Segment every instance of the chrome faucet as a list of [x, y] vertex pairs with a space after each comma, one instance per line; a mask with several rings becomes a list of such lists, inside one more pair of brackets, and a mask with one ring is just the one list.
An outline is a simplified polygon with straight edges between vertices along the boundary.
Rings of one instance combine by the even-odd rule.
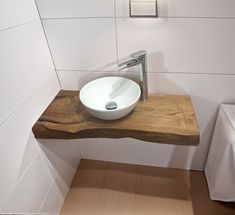
[[148, 92], [147, 75], [147, 60], [146, 51], [143, 50], [130, 54], [131, 59], [127, 61], [123, 62], [118, 65], [118, 69], [121, 70], [131, 67], [135, 66], [136, 65], [140, 65], [140, 82], [141, 94], [141, 98], [143, 101], [147, 101], [148, 96]]

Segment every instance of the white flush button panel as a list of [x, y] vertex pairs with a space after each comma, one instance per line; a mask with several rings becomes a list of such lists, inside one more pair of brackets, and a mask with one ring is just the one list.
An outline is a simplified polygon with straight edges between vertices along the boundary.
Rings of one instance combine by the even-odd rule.
[[129, 4], [130, 16], [131, 17], [157, 17], [157, 1], [153, 0], [145, 0], [147, 1], [141, 0], [130, 0]]

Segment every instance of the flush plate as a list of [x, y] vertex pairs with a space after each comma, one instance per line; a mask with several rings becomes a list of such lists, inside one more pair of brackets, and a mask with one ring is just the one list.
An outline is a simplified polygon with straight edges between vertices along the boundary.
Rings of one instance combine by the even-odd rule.
[[157, 17], [157, 1], [153, 0], [146, 1], [142, 0], [143, 1], [134, 0], [130, 0], [129, 3], [129, 9], [130, 17]]

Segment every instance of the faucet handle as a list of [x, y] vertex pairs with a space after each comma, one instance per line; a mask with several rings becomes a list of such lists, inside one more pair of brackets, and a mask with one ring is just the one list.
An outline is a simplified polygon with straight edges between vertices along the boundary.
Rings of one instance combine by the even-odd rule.
[[138, 60], [142, 60], [144, 57], [145, 59], [145, 57], [147, 53], [145, 50], [141, 50], [139, 51], [138, 51], [134, 53], [130, 54], [130, 58], [131, 57]]

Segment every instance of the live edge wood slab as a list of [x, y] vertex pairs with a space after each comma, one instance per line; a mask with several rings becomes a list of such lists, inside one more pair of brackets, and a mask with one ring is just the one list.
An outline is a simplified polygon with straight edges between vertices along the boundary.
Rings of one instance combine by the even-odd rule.
[[105, 121], [97, 119], [88, 114], [82, 105], [79, 99], [79, 91], [60, 91], [33, 127], [33, 132], [36, 138], [43, 139], [68, 139], [91, 138], [121, 138], [128, 137], [146, 141], [180, 145], [197, 145], [199, 142], [199, 133], [191, 100], [189, 96], [161, 95], [150, 95], [147, 102], [140, 101], [132, 113], [121, 119], [112, 121]]

